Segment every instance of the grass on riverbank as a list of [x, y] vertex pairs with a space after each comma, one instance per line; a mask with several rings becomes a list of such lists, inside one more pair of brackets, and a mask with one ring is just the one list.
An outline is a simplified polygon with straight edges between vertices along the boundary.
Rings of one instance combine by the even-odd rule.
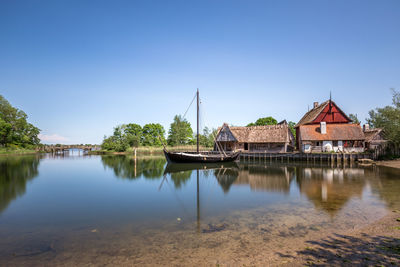
[[0, 155], [14, 155], [29, 154], [33, 154], [38, 153], [37, 151], [33, 149], [17, 148], [0, 148]]

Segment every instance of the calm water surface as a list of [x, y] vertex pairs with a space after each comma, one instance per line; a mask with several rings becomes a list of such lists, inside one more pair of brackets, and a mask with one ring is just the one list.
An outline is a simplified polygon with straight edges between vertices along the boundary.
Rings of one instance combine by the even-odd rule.
[[[39, 265], [44, 262], [51, 265], [100, 264], [161, 264], [167, 262], [181, 264], [195, 257], [222, 258], [214, 251], [218, 250], [229, 258], [229, 253], [244, 253], [248, 256], [257, 252], [257, 247], [268, 247], [313, 237], [334, 231], [346, 230], [364, 226], [378, 219], [400, 205], [400, 174], [397, 170], [386, 168], [340, 165], [329, 166], [318, 164], [311, 165], [262, 161], [223, 165], [167, 165], [163, 157], [133, 158], [129, 156], [86, 156], [75, 153], [68, 156], [24, 156], [0, 158], [0, 265]], [[211, 263], [219, 263], [215, 258]]]

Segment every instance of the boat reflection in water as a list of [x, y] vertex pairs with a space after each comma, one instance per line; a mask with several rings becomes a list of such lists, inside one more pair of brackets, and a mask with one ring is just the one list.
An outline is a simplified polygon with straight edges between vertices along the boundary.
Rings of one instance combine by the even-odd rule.
[[180, 188], [181, 182], [190, 179], [192, 171], [196, 171], [196, 210], [197, 230], [200, 234], [200, 197], [199, 174], [199, 170], [206, 171], [212, 170], [216, 178], [221, 186], [225, 192], [229, 191], [229, 188], [236, 179], [238, 175], [239, 167], [236, 162], [229, 162], [225, 163], [197, 163], [193, 164], [177, 163], [168, 163], [164, 171], [164, 176], [159, 188], [160, 190], [165, 180], [170, 176], [171, 180], [174, 182], [175, 188]]

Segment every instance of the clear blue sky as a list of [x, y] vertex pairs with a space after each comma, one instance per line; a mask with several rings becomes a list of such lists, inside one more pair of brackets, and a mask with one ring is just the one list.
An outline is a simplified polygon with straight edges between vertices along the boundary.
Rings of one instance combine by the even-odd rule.
[[[41, 129], [45, 140], [67, 143], [100, 143], [104, 135], [110, 135], [115, 125], [132, 122], [143, 125], [149, 122], [160, 122], [167, 130], [175, 114], [183, 114], [197, 89], [200, 88], [204, 109], [204, 125], [215, 128], [225, 122], [235, 125], [244, 125], [264, 116], [272, 116], [279, 120], [285, 119], [297, 122], [314, 101], [322, 102], [328, 98], [331, 90], [333, 99], [346, 113], [355, 113], [363, 120], [373, 108], [391, 103], [390, 87], [400, 89], [400, 1], [348, 1], [219, 1], [80, 1], [0, 0], [0, 93], [14, 105], [28, 113], [30, 121]], [[195, 125], [195, 109], [186, 116]]]

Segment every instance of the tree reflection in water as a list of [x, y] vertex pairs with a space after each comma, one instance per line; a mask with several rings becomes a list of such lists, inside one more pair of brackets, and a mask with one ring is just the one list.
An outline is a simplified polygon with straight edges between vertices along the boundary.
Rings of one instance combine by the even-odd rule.
[[133, 156], [117, 155], [113, 155], [109, 156], [108, 155], [100, 157], [104, 167], [111, 168], [114, 172], [115, 176], [120, 178], [127, 179], [136, 179], [142, 176], [148, 179], [160, 179], [162, 176], [164, 168], [166, 161], [164, 157], [140, 158], [135, 159]]
[[370, 182], [372, 192], [378, 195], [380, 199], [384, 201], [391, 209], [400, 209], [400, 186], [399, 184], [400, 172], [398, 169], [387, 167], [380, 167], [378, 168], [374, 167], [370, 167], [365, 170]]
[[36, 155], [32, 156], [27, 156], [5, 157], [0, 157], [0, 213], [6, 210], [11, 201], [23, 195], [26, 191], [26, 186], [27, 182], [33, 179], [39, 174], [38, 169], [40, 157]]
[[214, 176], [225, 194], [228, 194], [232, 186], [239, 185], [248, 185], [252, 191], [276, 192], [289, 195], [291, 186], [295, 186], [316, 208], [324, 211], [334, 217], [352, 198], [361, 198], [366, 185], [371, 185], [371, 191], [386, 203], [390, 208], [400, 207], [400, 185], [396, 177], [400, 176], [398, 170], [378, 167], [354, 167], [304, 164], [282, 164], [278, 163], [266, 164], [251, 164], [245, 163], [230, 165], [174, 164], [166, 165], [164, 157], [139, 158], [135, 161], [132, 156], [101, 156], [103, 165], [112, 169], [117, 177], [129, 179], [135, 179], [142, 176], [147, 179], [160, 179], [164, 174], [169, 173], [169, 177], [173, 183], [175, 188], [179, 189], [190, 180], [194, 170], [200, 170], [203, 177]]

